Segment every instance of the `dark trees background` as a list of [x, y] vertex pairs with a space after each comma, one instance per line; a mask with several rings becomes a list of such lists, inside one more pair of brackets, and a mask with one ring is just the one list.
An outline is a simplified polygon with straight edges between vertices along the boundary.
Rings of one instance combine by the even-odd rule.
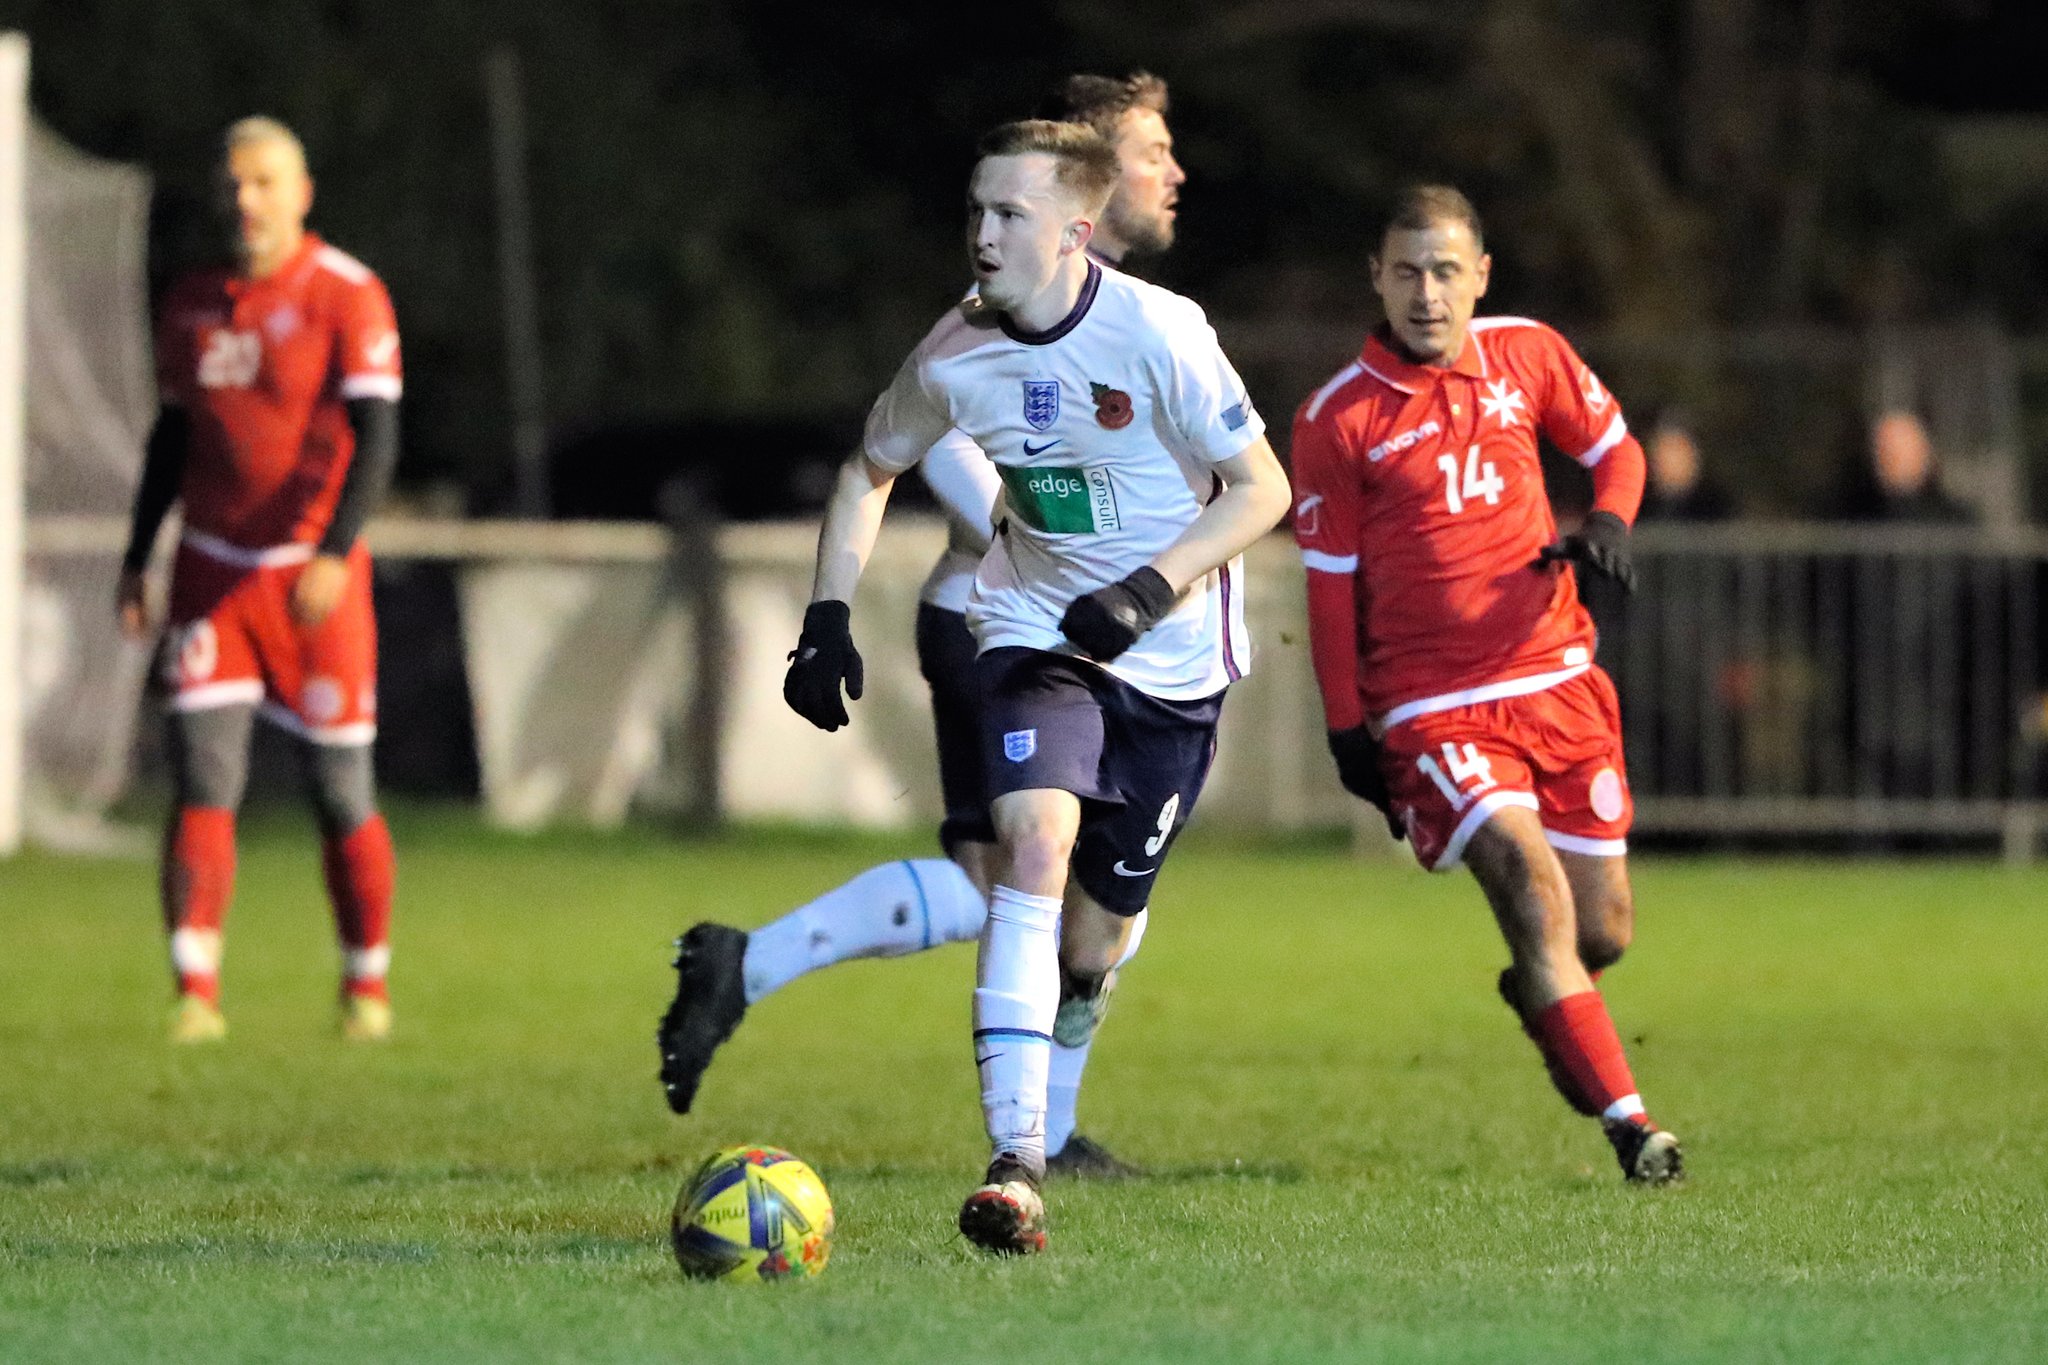
[[[1269, 417], [1291, 409], [1300, 365], [1334, 369], [1373, 314], [1363, 271], [1377, 199], [1401, 180], [1428, 175], [1460, 182], [1488, 213], [1498, 304], [1621, 341], [1719, 328], [1993, 317], [2024, 333], [2048, 324], [2048, 189], [1960, 213], [1948, 188], [1941, 120], [1954, 111], [2028, 111], [2041, 101], [2025, 51], [2048, 56], [2044, 8], [1960, 0], [1237, 0], [1029, 1], [934, 22], [913, 6], [743, 4], [743, 0], [503, 0], [5, 0], [0, 23], [30, 34], [38, 114], [86, 150], [146, 164], [159, 179], [154, 242], [159, 276], [215, 249], [208, 179], [215, 138], [233, 117], [267, 111], [292, 123], [307, 141], [320, 191], [314, 226], [382, 272], [399, 303], [409, 367], [407, 479], [458, 482], [480, 508], [503, 499], [511, 427], [503, 375], [494, 208], [482, 60], [509, 44], [524, 64], [549, 422], [560, 431], [623, 421], [820, 419], [846, 428], [963, 280], [956, 207], [976, 134], [1026, 110], [1066, 71], [1152, 68], [1173, 82], [1175, 128], [1189, 173], [1178, 249], [1147, 272], [1197, 297], [1254, 352], [1306, 357], [1248, 368]], [[1684, 390], [1684, 374], [1656, 373], [1658, 387]]]

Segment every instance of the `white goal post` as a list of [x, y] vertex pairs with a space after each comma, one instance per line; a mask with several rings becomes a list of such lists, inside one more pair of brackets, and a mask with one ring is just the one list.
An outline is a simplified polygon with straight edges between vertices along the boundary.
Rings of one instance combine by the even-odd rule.
[[21, 841], [25, 716], [23, 703], [24, 461], [24, 414], [26, 203], [28, 41], [21, 33], [0, 33], [0, 856], [17, 850]]

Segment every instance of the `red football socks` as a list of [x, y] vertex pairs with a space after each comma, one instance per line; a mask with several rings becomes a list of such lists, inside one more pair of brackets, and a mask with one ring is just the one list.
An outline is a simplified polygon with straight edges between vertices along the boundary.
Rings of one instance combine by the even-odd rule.
[[180, 992], [218, 1000], [221, 930], [231, 897], [235, 868], [235, 816], [226, 807], [180, 807], [167, 830], [161, 866], [162, 906]]
[[344, 954], [345, 989], [350, 993], [383, 997], [389, 959], [388, 938], [395, 879], [395, 856], [386, 820], [379, 814], [370, 817], [346, 836], [324, 842], [323, 867]]
[[1557, 1059], [1586, 1098], [1607, 1119], [1629, 1119], [1647, 1123], [1619, 1037], [1598, 991], [1587, 991], [1562, 998], [1536, 1016], [1534, 1024], [1545, 1043], [1547, 1053]]

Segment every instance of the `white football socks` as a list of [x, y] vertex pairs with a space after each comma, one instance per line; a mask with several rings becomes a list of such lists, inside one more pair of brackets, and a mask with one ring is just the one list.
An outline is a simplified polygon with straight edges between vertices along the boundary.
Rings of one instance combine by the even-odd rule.
[[981, 893], [958, 865], [944, 858], [891, 862], [865, 871], [843, 885], [750, 933], [742, 964], [747, 1004], [751, 1005], [811, 970], [856, 958], [901, 956], [945, 943], [975, 939], [987, 912]]
[[1061, 908], [1058, 898], [1031, 895], [1000, 885], [993, 892], [982, 937], [973, 1002], [974, 1041], [987, 1131], [994, 1151], [1015, 1156], [1036, 1173], [1044, 1172], [1048, 1056], [1060, 990], [1056, 934]]
[[[1048, 1075], [1045, 1144], [1047, 1156], [1055, 1156], [1063, 1149], [1077, 1126], [1078, 1095], [1093, 1041], [1092, 1033], [1087, 1041], [1076, 1047], [1068, 1047], [1055, 1042], [1050, 1051]], [[1144, 936], [1149, 918], [1149, 910], [1143, 910], [1134, 918], [1130, 938], [1114, 969], [1118, 970], [1134, 956]]]

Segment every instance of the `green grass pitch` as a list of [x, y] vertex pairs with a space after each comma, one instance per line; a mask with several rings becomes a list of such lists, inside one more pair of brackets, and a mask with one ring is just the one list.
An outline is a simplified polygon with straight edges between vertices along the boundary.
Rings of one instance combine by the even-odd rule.
[[[214, 1050], [173, 1050], [160, 1040], [168, 995], [148, 865], [27, 857], [0, 865], [0, 1359], [13, 1360], [1174, 1360], [2043, 1360], [2048, 1342], [2048, 874], [1953, 861], [1641, 860], [1639, 942], [1605, 986], [1653, 1113], [1686, 1137], [1692, 1179], [1676, 1191], [1625, 1189], [1597, 1132], [1558, 1103], [1491, 985], [1504, 955], [1469, 879], [1344, 858], [1330, 847], [1256, 848], [1192, 837], [1162, 880], [1153, 928], [1107, 1022], [1083, 1104], [1084, 1127], [1154, 1172], [1139, 1183], [1051, 1186], [1052, 1249], [1025, 1263], [989, 1262], [956, 1238], [951, 1219], [984, 1160], [968, 1031], [970, 948], [821, 973], [758, 1006], [708, 1077], [695, 1115], [671, 1118], [653, 1080], [652, 1024], [669, 993], [668, 939], [700, 916], [751, 924], [918, 841], [749, 833], [685, 842], [650, 834], [524, 839], [482, 832], [468, 817], [416, 810], [399, 819], [398, 1039], [386, 1049], [347, 1047], [332, 1034], [333, 959], [310, 835], [296, 819], [258, 819], [246, 840], [226, 965], [230, 1040]], [[683, 1283], [666, 1251], [666, 1208], [692, 1160], [743, 1139], [787, 1145], [821, 1169], [841, 1215], [832, 1267], [815, 1283], [753, 1288]]]

